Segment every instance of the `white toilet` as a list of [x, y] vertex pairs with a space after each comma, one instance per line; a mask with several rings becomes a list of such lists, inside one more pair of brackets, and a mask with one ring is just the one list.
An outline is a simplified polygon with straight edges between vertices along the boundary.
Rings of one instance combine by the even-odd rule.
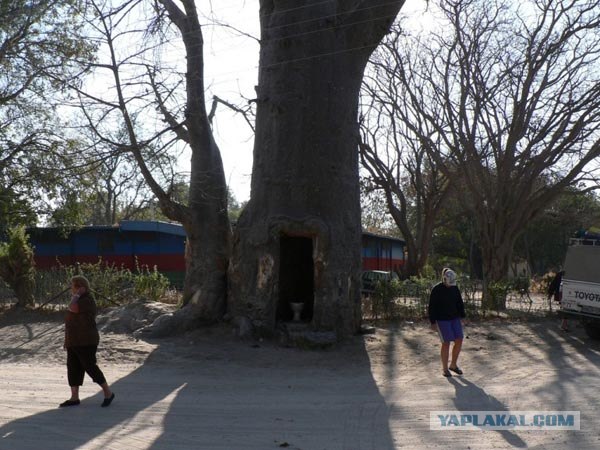
[[298, 302], [290, 302], [291, 307], [293, 312], [293, 321], [298, 323], [301, 319], [301, 313], [303, 309], [304, 305], [304, 303]]

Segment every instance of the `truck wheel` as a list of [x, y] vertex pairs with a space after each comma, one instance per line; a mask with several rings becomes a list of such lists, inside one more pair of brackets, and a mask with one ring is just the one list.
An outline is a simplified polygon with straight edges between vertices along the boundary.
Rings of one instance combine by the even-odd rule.
[[594, 323], [584, 323], [583, 325], [586, 333], [590, 338], [596, 340], [600, 340], [600, 324]]

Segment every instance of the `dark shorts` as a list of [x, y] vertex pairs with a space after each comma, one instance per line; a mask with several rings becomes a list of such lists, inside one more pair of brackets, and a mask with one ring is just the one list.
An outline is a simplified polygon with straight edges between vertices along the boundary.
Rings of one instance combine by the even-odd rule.
[[439, 335], [442, 342], [451, 342], [464, 337], [462, 327], [461, 321], [458, 317], [457, 319], [447, 320], [440, 320], [436, 321], [437, 326]]

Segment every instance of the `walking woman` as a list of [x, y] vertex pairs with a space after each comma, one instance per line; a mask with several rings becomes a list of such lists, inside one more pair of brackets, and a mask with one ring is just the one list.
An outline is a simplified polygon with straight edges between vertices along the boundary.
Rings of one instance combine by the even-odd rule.
[[[457, 364], [463, 341], [463, 332], [461, 320], [465, 318], [465, 313], [463, 300], [459, 289], [456, 285], [456, 275], [454, 271], [449, 268], [444, 268], [442, 272], [442, 281], [434, 286], [430, 294], [428, 313], [432, 329], [438, 332], [441, 342], [441, 351], [442, 373], [444, 377], [452, 377], [451, 371], [462, 376], [462, 371]], [[450, 355], [450, 344], [454, 342], [452, 349], [451, 356], [450, 365], [447, 363]]]
[[79, 387], [83, 384], [85, 372], [89, 375], [93, 381], [101, 386], [104, 394], [104, 398], [101, 407], [109, 407], [115, 396], [109, 387], [103, 374], [96, 362], [96, 354], [99, 341], [99, 335], [95, 320], [97, 309], [95, 301], [90, 291], [89, 281], [84, 276], [74, 276], [71, 280], [71, 289], [72, 297], [65, 320], [65, 341], [64, 345], [67, 352], [67, 368], [68, 382], [71, 389], [71, 397], [58, 406], [63, 407], [80, 405], [79, 392]]

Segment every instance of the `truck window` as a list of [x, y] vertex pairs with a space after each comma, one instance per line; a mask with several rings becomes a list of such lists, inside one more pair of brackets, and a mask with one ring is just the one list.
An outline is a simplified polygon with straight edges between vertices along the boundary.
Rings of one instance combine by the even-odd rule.
[[600, 246], [582, 245], [568, 246], [564, 267], [565, 270], [564, 279], [575, 280], [579, 281], [600, 283], [600, 264], [597, 263], [600, 261]]

